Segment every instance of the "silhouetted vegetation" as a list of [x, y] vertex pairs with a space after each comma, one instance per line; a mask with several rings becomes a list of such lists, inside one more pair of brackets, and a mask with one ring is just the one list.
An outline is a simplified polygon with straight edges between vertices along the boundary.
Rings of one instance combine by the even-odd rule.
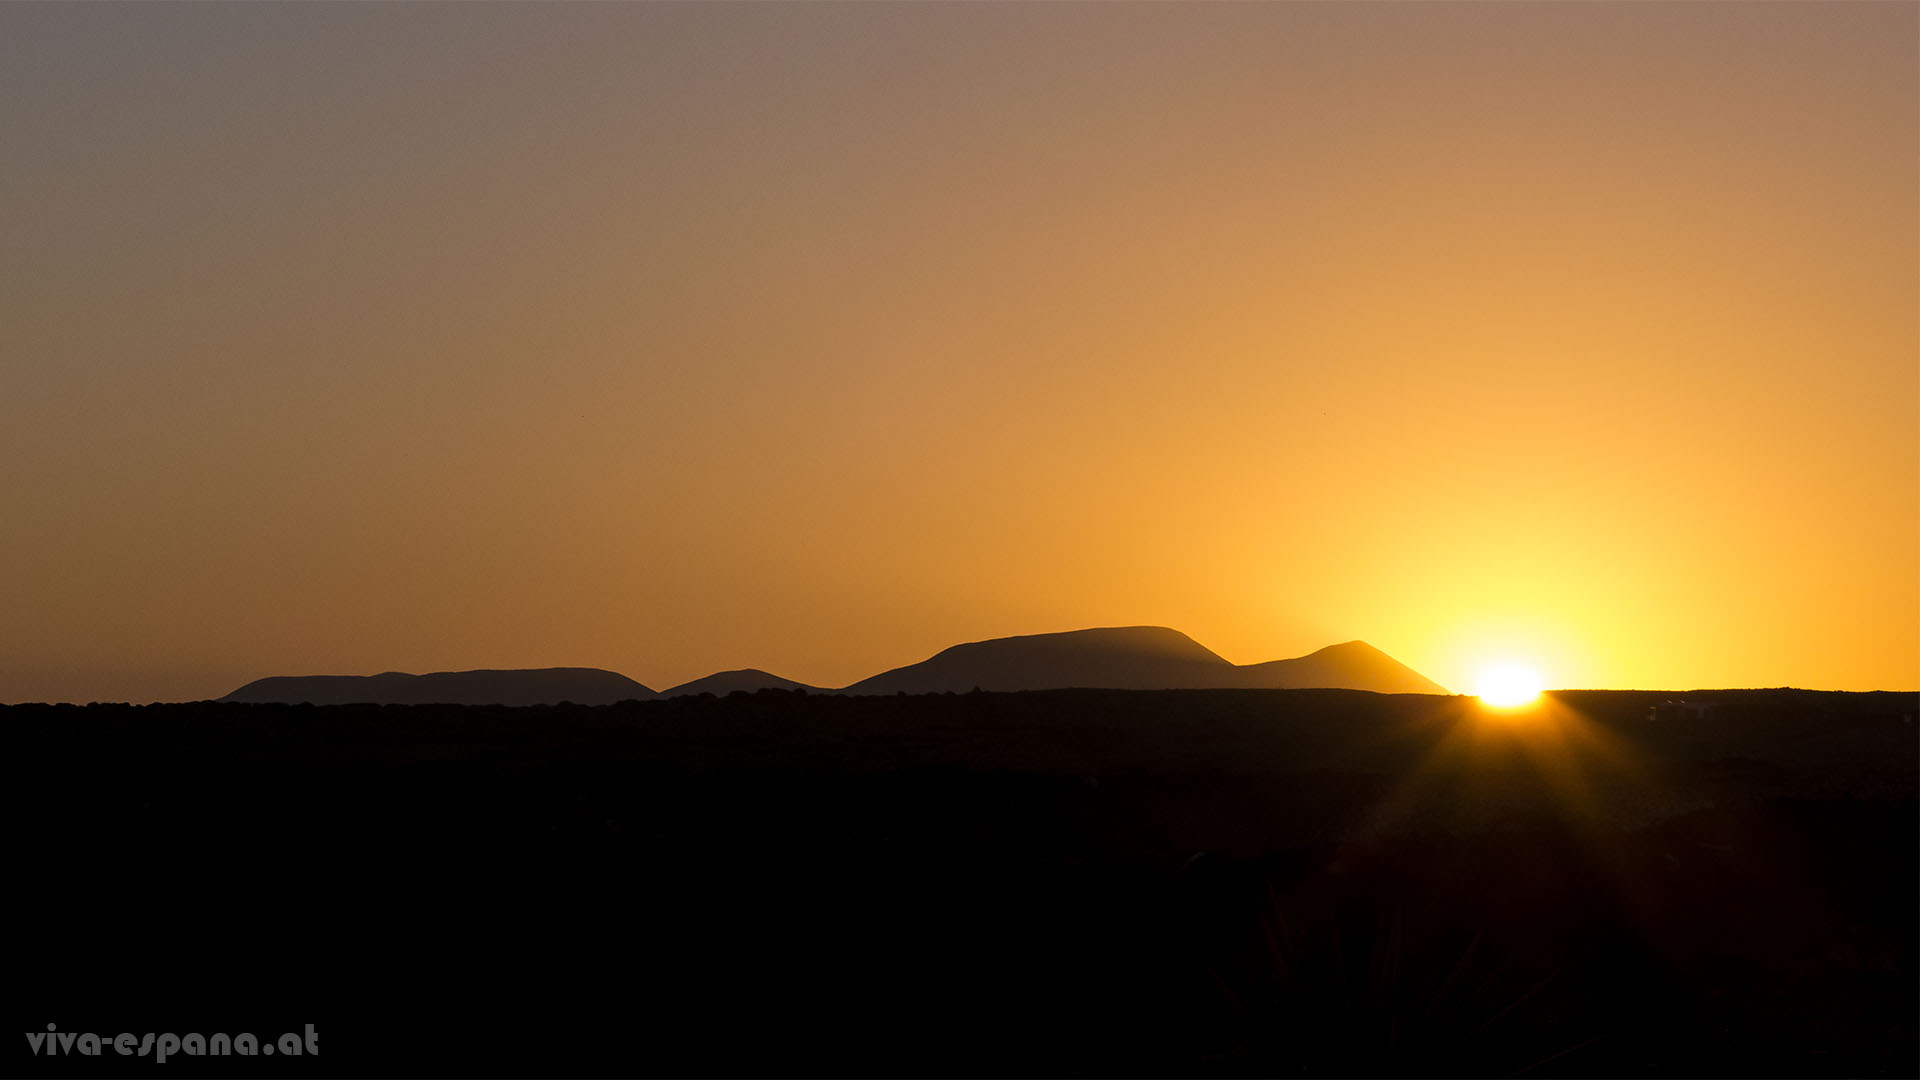
[[[1662, 693], [1566, 692], [1530, 715], [1486, 715], [1470, 699], [1338, 691], [1078, 691], [853, 697], [766, 691], [587, 707], [190, 705], [0, 707], [19, 834], [15, 1030], [272, 1030], [317, 1024], [324, 1053], [308, 1061], [195, 1060], [191, 1072], [510, 1074], [1912, 1075], [1916, 1063], [1916, 696], [1733, 690], [1695, 722], [1649, 720]], [[128, 1060], [111, 1057], [19, 1064], [34, 1073], [125, 1074]]]

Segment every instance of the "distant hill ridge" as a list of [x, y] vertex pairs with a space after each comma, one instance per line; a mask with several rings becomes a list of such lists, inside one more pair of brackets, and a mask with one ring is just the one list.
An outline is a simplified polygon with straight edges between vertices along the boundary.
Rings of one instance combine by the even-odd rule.
[[249, 683], [219, 700], [245, 702], [531, 705], [566, 701], [590, 705], [707, 693], [784, 689], [856, 695], [1057, 689], [1276, 689], [1341, 688], [1387, 693], [1446, 694], [1450, 691], [1361, 640], [1332, 645], [1302, 657], [1236, 666], [1179, 631], [1157, 625], [1101, 628], [991, 639], [952, 646], [921, 662], [886, 671], [837, 690], [814, 687], [753, 668], [725, 671], [657, 692], [619, 673], [593, 668], [559, 668], [349, 676], [269, 677]]
[[611, 704], [623, 700], [647, 700], [658, 696], [653, 690], [619, 673], [595, 668], [564, 667], [537, 669], [489, 669], [421, 674], [390, 672], [368, 676], [275, 676], [252, 681], [220, 699], [233, 702], [339, 704], [399, 704], [530, 705], [569, 702], [585, 705]]

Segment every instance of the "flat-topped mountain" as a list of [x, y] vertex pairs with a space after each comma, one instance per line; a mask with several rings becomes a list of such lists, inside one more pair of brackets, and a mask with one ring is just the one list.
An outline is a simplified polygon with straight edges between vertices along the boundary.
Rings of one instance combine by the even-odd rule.
[[879, 674], [845, 688], [850, 694], [960, 692], [976, 688], [994, 691], [1082, 688], [1129, 689], [1305, 688], [1347, 688], [1389, 693], [1445, 693], [1449, 691], [1361, 641], [1332, 646], [1304, 657], [1250, 665], [1234, 665], [1178, 631], [1163, 627], [1135, 626], [1002, 638], [953, 646], [924, 661]]
[[1159, 689], [1228, 685], [1232, 664], [1181, 633], [1167, 628], [1145, 626], [1095, 629], [994, 639], [953, 646], [920, 663], [890, 670], [845, 687], [846, 694], [917, 693], [972, 690], [1009, 691], [1070, 688]]
[[658, 696], [651, 689], [619, 673], [595, 668], [564, 667], [536, 669], [489, 669], [421, 674], [391, 672], [368, 676], [275, 676], [252, 681], [218, 700], [249, 703], [379, 704], [531, 705], [570, 702], [585, 705], [603, 705], [631, 699], [646, 700]]
[[780, 677], [759, 669], [748, 668], [721, 672], [672, 687], [659, 693], [662, 698], [709, 693], [722, 696], [739, 691], [751, 692], [766, 689], [819, 691], [821, 688]]

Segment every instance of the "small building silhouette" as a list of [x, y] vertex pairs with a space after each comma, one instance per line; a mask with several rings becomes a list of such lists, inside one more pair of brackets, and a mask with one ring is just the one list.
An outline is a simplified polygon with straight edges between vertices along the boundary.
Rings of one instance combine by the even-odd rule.
[[1711, 701], [1670, 700], [1649, 707], [1647, 718], [1652, 721], [1695, 721], [1711, 719], [1717, 716], [1721, 710], [1719, 704]]

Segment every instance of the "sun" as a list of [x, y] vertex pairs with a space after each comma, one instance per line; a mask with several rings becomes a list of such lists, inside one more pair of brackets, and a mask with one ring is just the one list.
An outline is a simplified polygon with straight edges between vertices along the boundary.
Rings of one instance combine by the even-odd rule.
[[1511, 663], [1499, 663], [1483, 669], [1478, 676], [1475, 693], [1484, 704], [1502, 708], [1514, 708], [1530, 704], [1538, 698], [1543, 688], [1541, 679], [1535, 671], [1522, 665]]

